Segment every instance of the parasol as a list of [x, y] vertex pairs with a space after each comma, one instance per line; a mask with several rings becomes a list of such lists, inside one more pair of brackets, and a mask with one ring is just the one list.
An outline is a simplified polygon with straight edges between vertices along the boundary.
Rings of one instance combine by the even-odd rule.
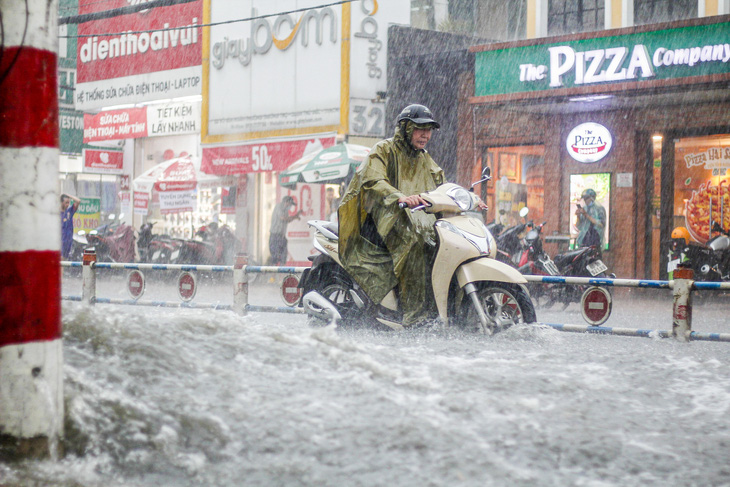
[[206, 174], [200, 171], [200, 161], [193, 161], [190, 157], [168, 159], [153, 167], [133, 180], [134, 191], [149, 193], [153, 188], [157, 191], [163, 192], [174, 191], [189, 191], [198, 188], [203, 189], [229, 185], [230, 182], [218, 176]]
[[370, 148], [358, 145], [345, 143], [340, 143], [330, 147], [304, 156], [292, 164], [280, 174], [279, 181], [282, 186], [293, 186], [299, 183], [334, 183], [347, 178], [351, 171], [355, 170], [370, 152]]

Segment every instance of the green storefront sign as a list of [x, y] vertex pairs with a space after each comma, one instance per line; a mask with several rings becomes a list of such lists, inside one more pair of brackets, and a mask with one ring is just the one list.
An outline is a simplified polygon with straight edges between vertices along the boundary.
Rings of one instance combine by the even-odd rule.
[[564, 88], [571, 88], [632, 82], [640, 83], [656, 80], [663, 80], [730, 73], [730, 22], [690, 26], [671, 29], [512, 48], [477, 52], [475, 56], [475, 96], [486, 96], [545, 91]]
[[97, 197], [82, 197], [79, 207], [73, 217], [74, 229], [74, 233], [83, 230], [88, 232], [96, 228], [100, 225], [100, 215], [101, 199]]

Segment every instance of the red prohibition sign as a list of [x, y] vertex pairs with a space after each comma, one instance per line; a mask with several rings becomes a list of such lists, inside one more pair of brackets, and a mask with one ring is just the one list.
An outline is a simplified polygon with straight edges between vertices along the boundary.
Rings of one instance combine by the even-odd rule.
[[136, 300], [140, 298], [144, 293], [145, 289], [145, 281], [144, 276], [142, 272], [138, 270], [133, 270], [128, 274], [127, 287], [127, 291], [131, 298]]
[[283, 279], [281, 287], [281, 295], [286, 305], [292, 307], [297, 305], [301, 296], [302, 290], [298, 287], [299, 279], [296, 275], [288, 275]]
[[196, 280], [194, 275], [186, 271], [181, 273], [178, 282], [178, 292], [179, 296], [182, 301], [187, 302], [191, 301], [195, 296], [197, 289]]
[[581, 300], [582, 313], [586, 322], [594, 326], [598, 326], [604, 323], [610, 316], [612, 304], [611, 296], [608, 291], [600, 287], [594, 286], [587, 289], [583, 294]]

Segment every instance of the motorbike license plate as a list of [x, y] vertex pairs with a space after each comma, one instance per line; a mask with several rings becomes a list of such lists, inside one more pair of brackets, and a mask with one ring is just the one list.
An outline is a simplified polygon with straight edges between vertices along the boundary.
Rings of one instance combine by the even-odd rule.
[[587, 265], [586, 267], [591, 274], [592, 276], [596, 276], [598, 274], [607, 270], [608, 269], [606, 265], [600, 260], [597, 260]]

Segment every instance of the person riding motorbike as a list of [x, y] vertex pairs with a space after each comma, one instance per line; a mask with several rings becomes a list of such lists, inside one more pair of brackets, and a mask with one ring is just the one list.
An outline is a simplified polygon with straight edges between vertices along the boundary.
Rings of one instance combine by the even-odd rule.
[[405, 325], [412, 325], [428, 318], [432, 310], [427, 303], [434, 303], [426, 295], [430, 280], [428, 260], [435, 243], [434, 225], [436, 218], [432, 213], [404, 211], [398, 204], [403, 204], [411, 208], [427, 203], [418, 194], [433, 189], [446, 182], [443, 171], [435, 162], [425, 149], [434, 129], [441, 128], [429, 109], [422, 105], [414, 104], [405, 107], [397, 117], [394, 136], [375, 145], [352, 179], [338, 209], [340, 252], [343, 266], [374, 302], [379, 303], [396, 285]]

